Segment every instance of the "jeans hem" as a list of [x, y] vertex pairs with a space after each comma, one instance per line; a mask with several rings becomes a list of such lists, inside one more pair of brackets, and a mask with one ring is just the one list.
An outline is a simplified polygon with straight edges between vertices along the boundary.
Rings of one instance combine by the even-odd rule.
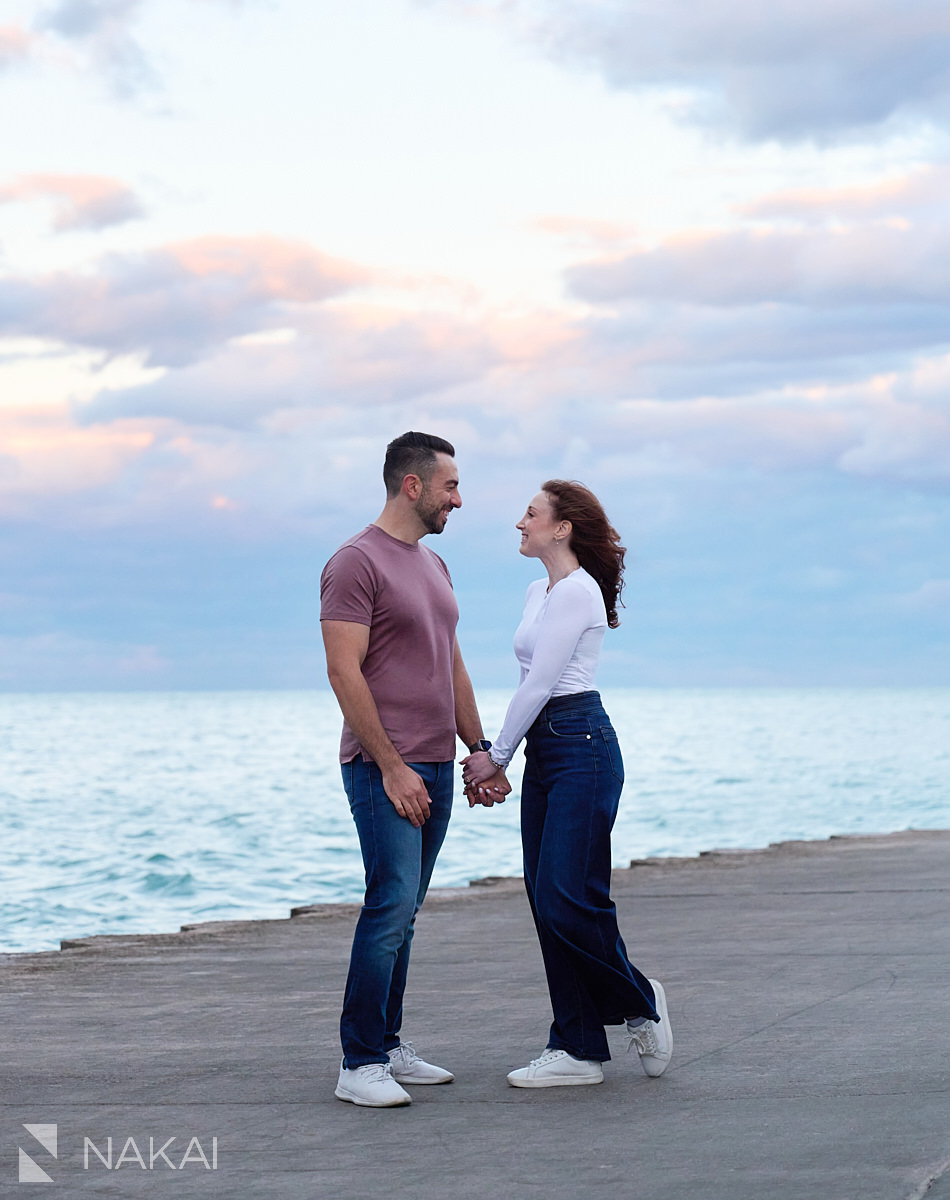
[[605, 1056], [603, 1053], [589, 1054], [580, 1052], [569, 1046], [562, 1044], [550, 1044], [545, 1048], [548, 1050], [559, 1050], [564, 1051], [574, 1058], [580, 1061], [594, 1061], [602, 1063], [612, 1060], [608, 1052]]
[[362, 1061], [357, 1061], [351, 1065], [344, 1055], [343, 1062], [343, 1068], [349, 1070], [356, 1070], [363, 1066], [376, 1064], [387, 1065], [390, 1061], [388, 1056], [382, 1059], [378, 1058], [368, 1058]]

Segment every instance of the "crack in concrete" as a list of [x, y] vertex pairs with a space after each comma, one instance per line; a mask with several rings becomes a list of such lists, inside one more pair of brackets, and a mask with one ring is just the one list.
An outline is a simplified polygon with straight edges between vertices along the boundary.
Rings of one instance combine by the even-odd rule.
[[789, 1020], [814, 1010], [833, 1001], [883, 981], [889, 981], [893, 987], [894, 973], [888, 970], [886, 973], [864, 980], [844, 990], [825, 997], [801, 1008], [787, 1013], [766, 1024], [748, 1032], [728, 1043], [684, 1061], [674, 1061], [670, 1066], [667, 1073], [671, 1072], [677, 1067], [681, 1068], [717, 1055], [784, 1023]]

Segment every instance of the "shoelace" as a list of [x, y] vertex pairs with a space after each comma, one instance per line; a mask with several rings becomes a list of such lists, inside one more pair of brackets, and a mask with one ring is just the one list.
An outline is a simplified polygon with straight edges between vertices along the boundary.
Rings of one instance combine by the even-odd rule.
[[391, 1064], [375, 1063], [365, 1065], [362, 1069], [364, 1073], [364, 1077], [368, 1083], [380, 1083], [393, 1078], [392, 1073]]
[[654, 1030], [654, 1024], [651, 1020], [633, 1030], [629, 1030], [628, 1052], [635, 1046], [639, 1055], [656, 1055], [658, 1051], [658, 1045]]
[[416, 1061], [420, 1061], [418, 1054], [415, 1052], [412, 1042], [404, 1041], [399, 1044], [394, 1053], [398, 1057], [402, 1060], [405, 1066], [409, 1066]]
[[538, 1058], [531, 1061], [529, 1065], [532, 1067], [543, 1065], [561, 1056], [562, 1052], [557, 1050], [547, 1050]]

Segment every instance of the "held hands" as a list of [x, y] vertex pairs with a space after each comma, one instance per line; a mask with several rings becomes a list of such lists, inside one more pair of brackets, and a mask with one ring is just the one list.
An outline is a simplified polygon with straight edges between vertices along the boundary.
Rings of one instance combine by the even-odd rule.
[[485, 751], [479, 751], [462, 759], [464, 790], [471, 808], [477, 803], [490, 808], [496, 803], [503, 803], [512, 788], [503, 769], [498, 768]]
[[495, 804], [503, 803], [511, 790], [511, 786], [503, 770], [497, 770], [496, 774], [482, 784], [470, 784], [466, 786], [465, 793], [469, 801], [469, 806], [472, 807], [477, 803], [490, 808]]

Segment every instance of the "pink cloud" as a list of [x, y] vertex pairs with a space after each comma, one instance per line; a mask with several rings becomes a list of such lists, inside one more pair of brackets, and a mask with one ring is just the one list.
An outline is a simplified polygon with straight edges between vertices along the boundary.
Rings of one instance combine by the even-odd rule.
[[19, 26], [13, 25], [1, 25], [0, 30], [0, 70], [10, 67], [19, 62], [24, 60], [29, 56], [34, 39], [28, 31]]
[[907, 217], [921, 209], [935, 208], [939, 215], [945, 217], [950, 197], [950, 164], [935, 164], [871, 183], [837, 188], [806, 188], [784, 190], [735, 207], [738, 215], [754, 218], [790, 218], [807, 221], [841, 218]]
[[141, 424], [128, 423], [107, 427], [79, 428], [72, 419], [67, 406], [0, 406], [0, 443], [7, 469], [0, 469], [0, 513], [7, 519], [14, 519], [35, 510], [35, 506], [64, 501], [71, 503], [74, 496], [93, 492], [112, 483], [124, 466], [138, 457], [156, 439], [153, 430]]
[[302, 303], [311, 303], [326, 299], [340, 290], [367, 281], [370, 273], [355, 264], [323, 254], [303, 242], [266, 235], [240, 238], [210, 235], [170, 245], [163, 249], [168, 258], [177, 262], [186, 273], [196, 279], [228, 279], [247, 294]]
[[604, 252], [629, 243], [638, 233], [638, 228], [630, 223], [556, 215], [548, 215], [534, 220], [534, 228], [543, 233], [559, 238], [569, 244], [589, 250], [595, 248]]
[[303, 336], [287, 344], [232, 344], [202, 363], [169, 372], [158, 383], [102, 395], [78, 413], [64, 405], [0, 410], [0, 510], [7, 519], [41, 520], [51, 525], [104, 527], [187, 521], [190, 528], [233, 530], [237, 536], [305, 522], [345, 508], [352, 501], [354, 468], [387, 432], [427, 426], [446, 432], [495, 483], [579, 445], [582, 458], [564, 469], [579, 477], [698, 479], [722, 472], [813, 473], [942, 488], [950, 478], [950, 416], [932, 397], [948, 370], [946, 359], [929, 359], [910, 371], [838, 386], [768, 388], [724, 396], [693, 394], [673, 402], [639, 394], [627, 359], [606, 359], [598, 342], [575, 337], [562, 344], [554, 331], [515, 357], [503, 338], [486, 339], [483, 330], [414, 318], [415, 323], [348, 327], [343, 314], [334, 314], [320, 341]]
[[289, 339], [252, 338], [221, 346], [200, 360], [177, 368], [152, 384], [104, 393], [79, 408], [83, 421], [108, 421], [124, 415], [140, 417], [168, 416], [196, 425], [250, 427], [290, 409], [361, 411], [431, 398], [447, 409], [457, 406], [456, 390], [492, 378], [494, 372], [519, 374], [556, 357], [577, 333], [556, 319], [484, 317], [474, 321], [441, 313], [408, 313], [352, 304], [340, 309], [311, 308], [294, 313], [296, 335]]
[[39, 278], [11, 277], [0, 279], [0, 334], [41, 337], [116, 353], [143, 353], [151, 365], [181, 364], [201, 359], [214, 347], [232, 338], [286, 324], [291, 307], [317, 304], [370, 280], [370, 273], [360, 266], [324, 255], [305, 242], [273, 237], [235, 237], [209, 236], [171, 244], [141, 253], [108, 254], [99, 259], [90, 270], [58, 273]]
[[121, 181], [103, 176], [36, 173], [22, 176], [0, 188], [0, 203], [50, 198], [55, 204], [53, 228], [60, 232], [79, 229], [99, 229], [124, 222], [143, 215], [143, 209], [134, 192]]

